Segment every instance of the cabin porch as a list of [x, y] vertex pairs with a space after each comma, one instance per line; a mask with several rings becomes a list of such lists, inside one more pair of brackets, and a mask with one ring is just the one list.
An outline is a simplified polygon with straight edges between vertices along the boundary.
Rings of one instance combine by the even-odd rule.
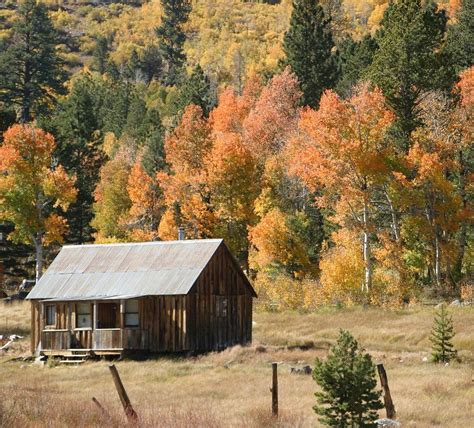
[[59, 301], [45, 300], [37, 303], [37, 315], [39, 327], [40, 337], [31, 339], [39, 343], [37, 350], [44, 355], [55, 356], [70, 355], [74, 352], [82, 351], [91, 355], [119, 355], [126, 350], [148, 350], [148, 330], [143, 328], [140, 324], [140, 309], [141, 303], [139, 299], [109, 299], [87, 301], [83, 300], [69, 301]]

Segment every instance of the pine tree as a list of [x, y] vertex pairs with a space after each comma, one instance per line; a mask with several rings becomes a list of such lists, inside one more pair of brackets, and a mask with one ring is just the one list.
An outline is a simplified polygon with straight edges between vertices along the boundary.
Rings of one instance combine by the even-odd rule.
[[164, 156], [165, 158], [164, 147], [164, 130], [162, 125], [160, 116], [158, 111], [153, 109], [148, 109], [145, 121], [146, 122], [148, 131], [143, 146], [142, 162], [141, 162], [144, 169], [148, 175], [153, 176], [159, 171], [164, 169], [165, 165]]
[[442, 50], [447, 20], [444, 10], [439, 10], [436, 4], [430, 1], [424, 3], [420, 0], [399, 0], [390, 3], [382, 21], [382, 27], [376, 38], [379, 48], [376, 53], [369, 72], [370, 79], [381, 88], [390, 106], [398, 117], [397, 121], [394, 127], [394, 133], [402, 150], [406, 153], [410, 146], [410, 137], [412, 133], [421, 123], [420, 118], [419, 103], [422, 96], [431, 90], [450, 90], [455, 77], [447, 57]]
[[56, 48], [59, 42], [59, 35], [55, 29], [44, 5], [34, 0], [26, 0], [18, 6], [17, 15], [18, 19], [12, 27], [13, 36], [7, 48], [0, 55], [0, 100], [8, 104], [15, 104], [18, 108], [18, 120], [23, 123], [31, 121], [34, 116], [48, 112], [57, 95], [66, 92], [63, 83], [66, 77], [63, 67], [63, 62], [57, 53]]
[[434, 362], [438, 362], [447, 363], [456, 357], [457, 353], [452, 343], [452, 340], [455, 335], [452, 318], [448, 313], [445, 304], [442, 304], [439, 310], [435, 315], [434, 324], [430, 339], [432, 343], [432, 358]]
[[317, 0], [294, 0], [289, 29], [284, 36], [283, 46], [286, 56], [285, 65], [290, 65], [297, 77], [303, 94], [302, 104], [317, 108], [321, 96], [324, 90], [331, 88], [335, 85], [338, 75], [337, 57], [333, 52], [334, 45], [330, 27], [330, 19], [325, 17], [323, 9]]
[[191, 74], [187, 77], [179, 88], [176, 104], [177, 111], [183, 111], [185, 107], [191, 104], [197, 105], [201, 107], [205, 115], [207, 116], [212, 108], [215, 104], [215, 98], [209, 79], [205, 74], [199, 64], [196, 65]]
[[144, 49], [142, 53], [141, 62], [141, 69], [145, 82], [148, 83], [161, 75], [163, 64], [162, 58], [158, 47], [154, 44], [148, 44]]
[[336, 88], [337, 93], [345, 97], [351, 95], [351, 90], [358, 81], [366, 77], [367, 71], [371, 64], [378, 47], [374, 38], [367, 34], [361, 41], [356, 42], [350, 37], [345, 38], [341, 43], [339, 47], [339, 58], [341, 73]]
[[320, 422], [327, 426], [342, 427], [376, 427], [377, 411], [384, 407], [380, 399], [381, 391], [375, 390], [377, 384], [375, 372], [375, 367], [370, 355], [360, 348], [358, 343], [348, 331], [341, 330], [336, 344], [330, 349], [328, 357], [323, 363], [320, 359], [316, 359], [313, 375], [314, 380], [318, 383], [323, 391], [315, 393], [318, 403], [314, 408], [315, 412], [321, 416]]
[[70, 242], [82, 244], [91, 240], [92, 230], [90, 223], [93, 217], [92, 207], [93, 203], [93, 193], [99, 178], [99, 170], [105, 160], [101, 148], [102, 140], [100, 136], [101, 123], [100, 114], [104, 89], [101, 84], [101, 79], [94, 79], [90, 74], [85, 74], [79, 78], [75, 80], [68, 96], [60, 102], [57, 111], [51, 120], [45, 121], [45, 125], [56, 135], [57, 143], [55, 155], [61, 164], [66, 168], [67, 172], [77, 177], [76, 186], [78, 190], [77, 198], [66, 214], [70, 229], [66, 239]]
[[110, 42], [108, 38], [103, 36], [98, 36], [95, 40], [95, 45], [92, 52], [92, 58], [93, 56], [92, 65], [93, 69], [98, 71], [101, 74], [105, 73], [109, 60]]
[[165, 70], [164, 83], [171, 86], [178, 82], [186, 57], [183, 48], [186, 37], [182, 26], [186, 22], [191, 11], [191, 4], [189, 0], [162, 0], [162, 5], [164, 13], [162, 17], [161, 25], [156, 28], [156, 34], [158, 38], [158, 44], [161, 55], [165, 64]]
[[461, 7], [455, 17], [455, 24], [450, 27], [448, 33], [448, 37], [447, 48], [448, 52], [452, 57], [458, 72], [464, 69], [468, 68], [474, 64], [474, 0], [462, 0]]

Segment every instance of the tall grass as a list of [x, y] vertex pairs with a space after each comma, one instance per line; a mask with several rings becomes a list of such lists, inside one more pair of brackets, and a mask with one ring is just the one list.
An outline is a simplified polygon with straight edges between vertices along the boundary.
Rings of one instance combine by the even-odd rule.
[[[324, 357], [330, 344], [336, 339], [339, 328], [348, 328], [377, 360], [384, 363], [398, 417], [404, 427], [418, 428], [471, 426], [474, 413], [474, 353], [474, 308], [452, 309], [457, 335], [454, 341], [464, 362], [445, 366], [423, 361], [430, 356], [429, 338], [434, 308], [416, 308], [400, 311], [355, 308], [346, 310], [323, 310], [312, 314], [286, 313], [255, 313], [254, 344], [248, 347], [237, 346], [224, 351], [191, 358], [163, 356], [143, 361], [119, 361], [116, 365], [133, 405], [139, 416], [139, 425], [149, 427], [309, 427], [320, 426], [312, 409], [317, 386], [310, 376], [289, 374], [289, 368], [296, 365], [313, 364], [315, 357]], [[15, 348], [4, 357], [0, 356], [0, 427], [126, 426], [126, 419], [110, 375], [107, 362], [92, 362], [76, 367], [65, 367], [61, 365], [41, 366], [17, 362], [4, 362], [15, 353]], [[279, 362], [280, 417], [276, 419], [271, 416], [271, 364], [274, 360]], [[95, 396], [109, 412], [112, 418], [105, 418], [92, 401]], [[18, 314], [28, 315], [28, 310], [17, 306]], [[27, 328], [28, 320], [17, 322]]]

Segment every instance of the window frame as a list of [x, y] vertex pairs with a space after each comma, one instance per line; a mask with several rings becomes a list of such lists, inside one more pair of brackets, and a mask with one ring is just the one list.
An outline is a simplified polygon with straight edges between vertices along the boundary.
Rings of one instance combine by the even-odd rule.
[[[124, 328], [136, 328], [134, 329], [140, 328], [140, 303], [139, 299], [129, 299], [124, 301]], [[130, 302], [136, 302], [137, 306], [136, 311], [132, 311], [128, 309], [127, 304], [127, 303], [130, 304]], [[128, 315], [136, 315], [136, 323], [130, 324], [132, 323], [127, 322]]]
[[228, 296], [216, 296], [216, 316], [224, 318], [228, 317], [229, 311], [228, 312], [229, 309]]
[[[93, 317], [93, 308], [91, 303], [76, 303], [75, 306], [75, 325], [74, 329], [77, 330], [92, 330], [94, 322]], [[88, 326], [81, 326], [81, 328], [78, 324], [79, 316], [81, 316], [82, 315], [87, 315], [90, 319], [90, 325]], [[86, 306], [86, 304], [89, 308], [89, 312], [87, 313], [79, 312], [79, 306]]]
[[[45, 307], [45, 316], [44, 320], [46, 329], [47, 328], [54, 328], [56, 327], [57, 319], [57, 309], [55, 304], [46, 304]], [[50, 309], [52, 309], [53, 322], [51, 324], [50, 322], [50, 318], [51, 312], [50, 314]]]

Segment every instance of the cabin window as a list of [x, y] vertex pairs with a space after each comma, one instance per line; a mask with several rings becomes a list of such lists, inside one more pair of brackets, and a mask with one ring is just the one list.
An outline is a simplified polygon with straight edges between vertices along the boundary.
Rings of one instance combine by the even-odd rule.
[[80, 303], [76, 305], [76, 327], [79, 328], [92, 328], [92, 315], [91, 304], [89, 303]]
[[139, 325], [139, 301], [137, 300], [126, 300], [125, 303], [125, 326], [128, 327], [138, 327]]
[[56, 324], [56, 305], [46, 305], [46, 326], [55, 326]]
[[119, 307], [117, 303], [98, 303], [98, 329], [118, 328], [120, 327], [119, 322]]
[[216, 296], [216, 312], [217, 316], [222, 317], [227, 317], [228, 309], [228, 299], [225, 297], [220, 296]]

